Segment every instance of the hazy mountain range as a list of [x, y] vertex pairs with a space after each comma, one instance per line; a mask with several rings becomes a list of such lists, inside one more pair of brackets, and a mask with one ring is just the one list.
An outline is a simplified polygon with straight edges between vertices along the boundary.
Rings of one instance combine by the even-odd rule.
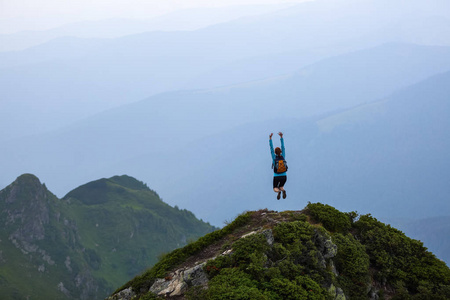
[[[282, 61], [286, 53], [297, 53], [298, 59], [291, 56], [290, 63], [276, 63], [275, 75], [291, 72], [293, 66], [299, 68], [327, 57], [375, 46], [388, 42], [410, 42], [428, 45], [450, 45], [447, 33], [450, 8], [448, 2], [440, 0], [429, 1], [424, 7], [422, 1], [385, 1], [355, 1], [351, 0], [333, 1], [320, 0], [300, 4], [280, 11], [244, 18], [191, 31], [149, 32], [112, 39], [86, 39], [63, 37], [25, 50], [0, 53], [0, 86], [2, 90], [1, 112], [9, 112], [1, 117], [1, 128], [11, 128], [0, 133], [2, 137], [10, 138], [21, 135], [46, 131], [107, 109], [127, 103], [131, 103], [161, 92], [180, 89], [205, 88], [271, 77], [271, 63], [267, 64], [266, 57], [275, 62]], [[230, 80], [229, 65], [241, 64], [239, 81]], [[419, 21], [421, 30], [415, 30]], [[436, 27], [443, 29], [436, 32]]]
[[[159, 16], [147, 19], [132, 19], [118, 18], [94, 21], [88, 21], [66, 24], [53, 29], [43, 30], [27, 30], [0, 35], [0, 51], [2, 52], [23, 50], [46, 42], [61, 37], [96, 38], [115, 38], [128, 35], [151, 31], [190, 31], [202, 28], [210, 25], [229, 21], [243, 17], [262, 14], [292, 6], [294, 4], [277, 4], [275, 5], [244, 5], [223, 7], [219, 8], [209, 7], [185, 9], [176, 11]], [[0, 28], [3, 24], [0, 21]]]
[[[47, 183], [55, 186], [54, 190], [59, 194], [65, 194], [71, 183], [65, 185], [57, 180], [68, 170], [74, 181], [80, 184], [93, 176], [103, 177], [118, 168], [123, 173], [126, 169], [130, 169], [166, 195], [166, 190], [181, 190], [182, 182], [174, 189], [164, 184], [169, 178], [190, 176], [190, 162], [197, 163], [195, 157], [184, 160], [188, 152], [192, 157], [197, 155], [208, 161], [210, 157], [219, 157], [223, 155], [229, 159], [235, 154], [232, 147], [252, 147], [252, 139], [265, 139], [270, 130], [286, 127], [285, 124], [306, 123], [316, 126], [314, 122], [300, 121], [295, 120], [336, 111], [382, 99], [398, 89], [404, 88], [433, 74], [450, 68], [450, 50], [444, 47], [430, 47], [396, 44], [389, 44], [368, 50], [363, 50], [323, 61], [300, 70], [288, 76], [227, 87], [207, 90], [184, 91], [161, 94], [136, 103], [103, 113], [67, 128], [44, 135], [5, 142], [3, 148], [5, 164], [12, 174], [21, 173], [27, 170], [38, 171], [47, 178]], [[266, 122], [255, 132], [248, 133], [241, 143], [233, 137], [233, 142], [214, 138], [207, 147], [211, 151], [203, 151], [197, 146], [190, 145], [190, 141], [199, 141], [209, 136], [254, 122]], [[225, 176], [232, 174], [232, 170], [214, 167], [207, 173], [218, 171]], [[265, 142], [252, 151], [262, 152], [265, 161], [267, 151]], [[292, 131], [290, 139], [300, 142], [305, 138]], [[283, 118], [282, 123], [266, 120]], [[425, 95], [417, 101], [429, 101]], [[263, 163], [252, 159], [251, 164]], [[188, 203], [187, 198], [176, 200]], [[354, 136], [355, 143], [361, 137]], [[297, 153], [299, 160], [304, 154]], [[366, 76], [360, 75], [370, 69]], [[339, 141], [333, 137], [331, 143]], [[243, 126], [242, 132], [249, 131]], [[401, 118], [401, 108], [397, 112]], [[260, 125], [250, 125], [252, 129]], [[253, 158], [254, 153], [247, 151]], [[445, 89], [444, 83], [440, 89]]]

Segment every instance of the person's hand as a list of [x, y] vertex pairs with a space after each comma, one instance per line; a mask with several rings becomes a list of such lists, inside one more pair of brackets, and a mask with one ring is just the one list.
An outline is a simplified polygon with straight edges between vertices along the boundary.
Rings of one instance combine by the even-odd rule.
[[269, 136], [270, 139], [272, 139], [273, 134], [272, 132]]
[[277, 134], [281, 137], [279, 138], [283, 138], [283, 134], [284, 133], [280, 132]]

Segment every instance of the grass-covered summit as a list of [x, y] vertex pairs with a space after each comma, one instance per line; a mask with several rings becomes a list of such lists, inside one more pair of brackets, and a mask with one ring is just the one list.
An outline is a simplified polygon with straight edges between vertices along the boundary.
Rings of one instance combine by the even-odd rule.
[[0, 299], [77, 299], [86, 300], [103, 299], [125, 281], [146, 269], [150, 265], [155, 264], [161, 254], [183, 246], [203, 235], [214, 230], [213, 226], [197, 219], [191, 212], [164, 203], [157, 194], [143, 183], [129, 176], [118, 176], [100, 179], [81, 186], [71, 191], [64, 198], [59, 199], [53, 194], [33, 174], [23, 174], [0, 192]]
[[157, 257], [168, 250], [184, 246], [187, 242], [214, 230], [213, 226], [200, 221], [189, 211], [171, 206], [161, 200], [157, 193], [149, 188], [143, 183], [129, 176], [124, 175], [90, 182], [75, 189], [64, 196], [63, 201], [70, 204], [70, 214], [79, 220], [78, 228], [82, 236], [85, 247], [94, 251], [98, 257], [102, 258], [101, 270], [98, 270], [99, 275], [108, 281], [117, 285], [122, 284], [118, 281], [126, 274], [132, 276], [141, 272], [150, 264], [152, 265], [157, 262]]
[[187, 299], [450, 299], [450, 269], [425, 248], [421, 242], [407, 237], [400, 231], [380, 222], [370, 215], [358, 216], [356, 212], [343, 213], [328, 205], [310, 203], [303, 211], [278, 212], [263, 210], [243, 213], [230, 224], [162, 257], [156, 265], [141, 275], [136, 277], [117, 290], [109, 299], [151, 299], [162, 298]]

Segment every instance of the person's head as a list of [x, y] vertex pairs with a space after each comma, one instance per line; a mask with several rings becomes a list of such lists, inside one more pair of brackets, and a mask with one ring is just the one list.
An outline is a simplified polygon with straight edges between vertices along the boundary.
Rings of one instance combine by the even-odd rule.
[[282, 152], [280, 148], [278, 147], [276, 147], [274, 151], [275, 151], [275, 154], [279, 156], [280, 154], [281, 156], [281, 152]]

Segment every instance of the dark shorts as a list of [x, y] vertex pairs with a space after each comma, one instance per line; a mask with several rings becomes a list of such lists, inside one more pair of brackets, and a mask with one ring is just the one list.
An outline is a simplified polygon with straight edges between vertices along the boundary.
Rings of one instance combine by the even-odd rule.
[[273, 183], [273, 187], [276, 188], [283, 187], [287, 180], [287, 176], [274, 176]]

